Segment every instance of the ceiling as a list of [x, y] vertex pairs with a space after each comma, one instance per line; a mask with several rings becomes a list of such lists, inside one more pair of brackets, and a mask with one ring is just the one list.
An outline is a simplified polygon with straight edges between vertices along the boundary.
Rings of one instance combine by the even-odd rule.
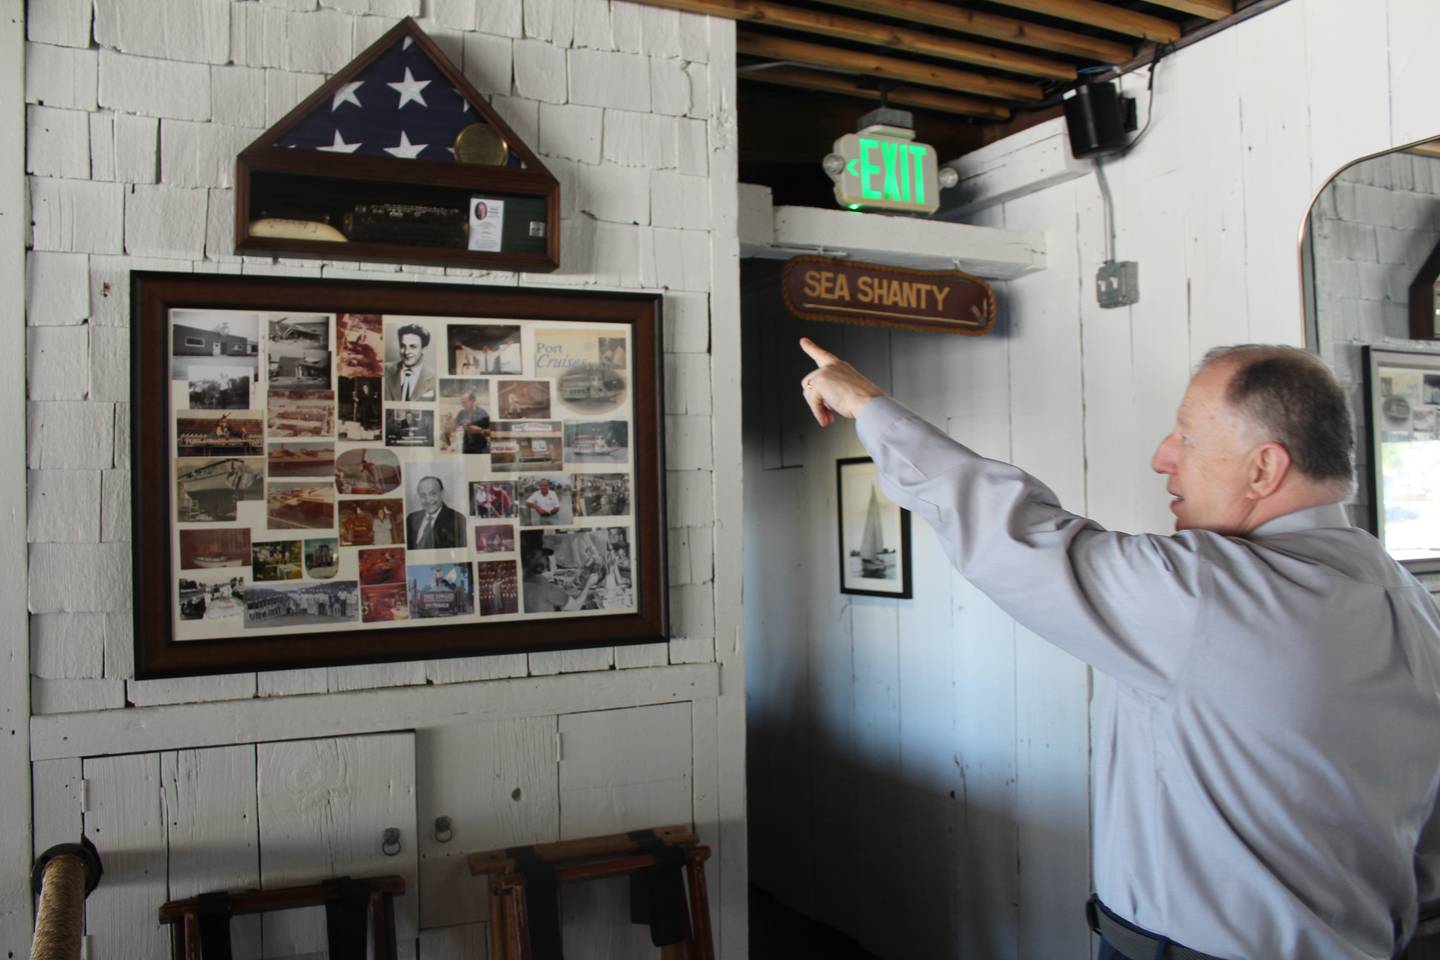
[[1059, 112], [1059, 96], [1085, 78], [1095, 78], [1111, 68], [1141, 63], [1284, 0], [643, 0], [653, 5], [737, 20], [741, 178], [773, 187], [777, 202], [803, 202], [811, 192], [827, 204], [831, 185], [818, 164], [836, 137], [855, 129], [855, 120], [878, 104], [883, 90], [890, 105], [914, 112], [918, 140], [935, 144], [939, 156], [948, 160]]

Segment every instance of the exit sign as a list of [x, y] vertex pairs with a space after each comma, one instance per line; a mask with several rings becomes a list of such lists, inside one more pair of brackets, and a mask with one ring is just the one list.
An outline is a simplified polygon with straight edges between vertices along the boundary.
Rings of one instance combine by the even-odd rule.
[[841, 137], [834, 142], [832, 155], [827, 158], [825, 166], [835, 182], [834, 191], [837, 201], [842, 205], [854, 210], [891, 210], [929, 214], [938, 209], [941, 182], [936, 153], [931, 145], [913, 142], [913, 132], [902, 128], [876, 125]]

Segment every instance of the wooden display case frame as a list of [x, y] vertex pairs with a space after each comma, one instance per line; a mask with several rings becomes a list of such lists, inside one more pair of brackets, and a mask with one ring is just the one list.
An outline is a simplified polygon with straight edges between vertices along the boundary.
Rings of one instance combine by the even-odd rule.
[[[560, 183], [411, 18], [406, 18], [385, 34], [237, 155], [234, 229], [235, 253], [244, 255], [259, 254], [334, 260], [354, 260], [470, 267], [476, 269], [540, 273], [554, 271], [560, 266]], [[334, 241], [252, 236], [250, 231], [256, 178], [269, 176], [353, 182], [357, 201], [365, 197], [365, 185], [415, 185], [432, 194], [436, 189], [501, 197], [540, 199], [545, 203], [545, 249], [543, 253], [489, 252], [426, 245], [367, 241]], [[407, 36], [423, 49], [443, 75], [471, 105], [479, 119], [493, 126], [503, 136], [511, 154], [523, 161], [524, 169], [421, 159], [347, 155], [276, 146], [278, 140], [335, 94], [335, 90], [365, 70], [396, 43]]]

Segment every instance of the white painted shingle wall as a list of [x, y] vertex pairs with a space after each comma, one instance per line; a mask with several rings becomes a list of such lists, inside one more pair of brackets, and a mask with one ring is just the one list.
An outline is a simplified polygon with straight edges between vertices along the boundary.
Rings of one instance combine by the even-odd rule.
[[[707, 19], [598, 0], [325, 3], [105, 0], [90, 3], [36, 3], [27, 46], [27, 168], [34, 223], [28, 266], [28, 352], [31, 608], [37, 624], [36, 709], [96, 709], [145, 700], [118, 639], [109, 658], [75, 660], [47, 647], [97, 615], [119, 622], [128, 610], [128, 442], [121, 432], [128, 413], [128, 270], [137, 269], [345, 276], [388, 273], [404, 278], [664, 290], [672, 539], [709, 544], [713, 510], [709, 371], [711, 246], [709, 197], [711, 100], [706, 75], [713, 37]], [[465, 270], [236, 257], [232, 248], [234, 154], [402, 15], [414, 15], [515, 125], [563, 182], [562, 270], [527, 277]], [[676, 661], [691, 662], [714, 645], [713, 559], [699, 564], [686, 549], [672, 563]], [[608, 652], [531, 658], [527, 672], [609, 668], [618, 658]], [[359, 670], [376, 685], [460, 679], [453, 667]], [[257, 694], [254, 688], [199, 681], [170, 684], [176, 699]], [[261, 693], [352, 687], [317, 673], [301, 685], [260, 683]]]
[[[88, 711], [148, 708], [146, 727], [161, 737], [182, 735], [166, 705], [188, 703], [222, 727], [246, 699], [309, 696], [318, 717], [332, 698], [354, 691], [470, 683], [477, 701], [500, 702], [540, 682], [555, 684], [529, 708], [535, 716], [567, 713], [561, 674], [581, 674], [602, 703], [641, 710], [669, 681], [629, 680], [713, 664], [729, 697], [697, 701], [692, 754], [666, 761], [693, 763], [692, 817], [719, 855], [711, 864], [723, 953], [737, 957], [744, 951], [743, 710], [742, 652], [738, 643], [739, 578], [716, 573], [738, 568], [739, 539], [716, 533], [717, 514], [739, 514], [738, 396], [711, 391], [728, 351], [711, 352], [714, 336], [733, 344], [738, 327], [733, 200], [735, 148], [733, 24], [610, 0], [48, 0], [30, 3], [24, 41], [24, 166], [2, 172], [28, 191], [32, 218], [25, 261], [26, 491], [12, 494], [11, 514], [26, 517], [29, 623], [30, 712], [55, 732]], [[130, 615], [129, 272], [140, 269], [663, 291], [672, 641], [648, 646], [156, 681], [134, 681]], [[562, 267], [546, 275], [235, 256], [232, 245], [234, 154], [404, 16], [414, 16], [562, 182]], [[62, 753], [79, 757], [105, 749], [61, 732]], [[0, 916], [21, 916], [28, 902], [0, 903]]]

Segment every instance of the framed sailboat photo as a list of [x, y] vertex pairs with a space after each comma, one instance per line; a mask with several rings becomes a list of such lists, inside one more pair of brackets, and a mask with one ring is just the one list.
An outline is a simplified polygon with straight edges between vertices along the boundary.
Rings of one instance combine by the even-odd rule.
[[910, 514], [889, 500], [880, 489], [876, 467], [869, 457], [841, 459], [837, 461], [837, 490], [841, 593], [847, 594], [907, 599], [912, 597], [910, 529]]

